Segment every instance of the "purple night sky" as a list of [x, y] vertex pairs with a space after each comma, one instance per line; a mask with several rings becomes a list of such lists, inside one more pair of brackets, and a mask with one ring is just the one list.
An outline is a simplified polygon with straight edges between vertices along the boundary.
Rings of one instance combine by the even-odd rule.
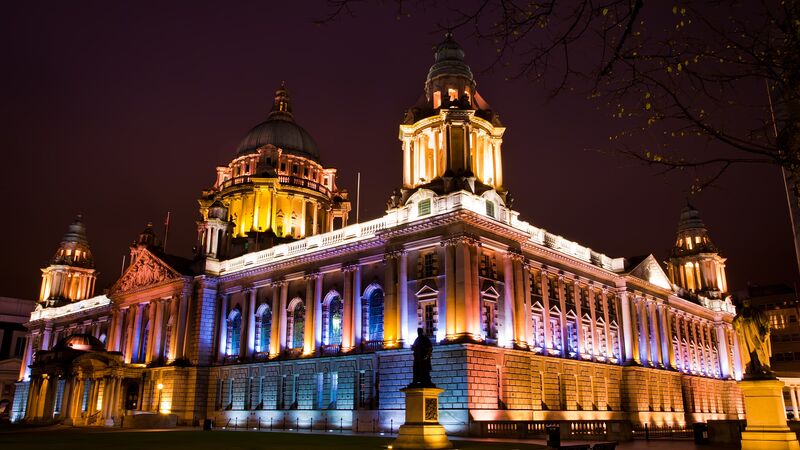
[[[167, 210], [173, 218], [167, 251], [189, 257], [196, 238], [197, 196], [214, 182], [215, 166], [231, 161], [240, 138], [269, 113], [275, 88], [284, 80], [291, 93], [296, 120], [318, 141], [324, 164], [339, 169], [339, 183], [355, 196], [356, 174], [362, 172], [361, 219], [382, 216], [389, 193], [401, 183], [401, 147], [396, 135], [404, 112], [422, 94], [425, 77], [433, 59], [431, 47], [443, 38], [434, 21], [422, 15], [397, 21], [391, 7], [360, 7], [358, 17], [319, 27], [312, 22], [326, 15], [326, 4], [317, 0], [278, 7], [276, 2], [133, 2], [127, 6], [108, 1], [86, 2], [17, 2], [5, 5], [0, 21], [0, 40], [3, 52], [0, 146], [5, 163], [0, 187], [7, 217], [2, 222], [4, 255], [0, 277], [0, 296], [34, 298], [39, 294], [40, 268], [46, 266], [74, 215], [83, 212], [99, 276], [97, 293], [115, 281], [130, 243], [150, 220], [162, 234]], [[479, 93], [500, 113], [507, 130], [503, 149], [505, 179], [522, 219], [614, 257], [652, 253], [664, 261], [673, 243], [678, 218], [690, 183], [690, 176], [663, 176], [637, 163], [599, 152], [616, 128], [607, 111], [579, 95], [563, 95], [549, 101], [545, 87], [522, 80], [506, 81], [504, 72], [483, 73], [494, 51], [456, 33], [477, 78]], [[797, 273], [785, 195], [778, 167], [737, 167], [711, 188], [692, 198], [728, 264], [728, 279], [733, 291], [754, 283], [795, 282]]]

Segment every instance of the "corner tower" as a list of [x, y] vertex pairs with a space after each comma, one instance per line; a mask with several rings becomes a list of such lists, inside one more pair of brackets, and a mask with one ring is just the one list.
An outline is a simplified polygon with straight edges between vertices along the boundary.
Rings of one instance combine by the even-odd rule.
[[476, 84], [471, 70], [464, 60], [464, 52], [449, 32], [435, 50], [434, 63], [429, 70], [425, 85], [425, 92], [416, 105], [406, 112], [404, 123], [400, 127], [399, 138], [402, 142], [403, 158], [403, 182], [400, 199], [396, 194], [390, 206], [400, 206], [418, 189], [427, 189], [441, 195], [464, 189], [479, 195], [488, 190], [495, 190], [505, 202], [507, 193], [503, 184], [502, 161], [502, 140], [505, 130], [496, 114], [476, 90]]
[[78, 215], [69, 227], [48, 267], [42, 269], [42, 282], [40, 291], [39, 302], [44, 306], [56, 306], [89, 298], [93, 296], [96, 278], [96, 272], [92, 255], [86, 234], [86, 228], [82, 221], [82, 216]]
[[350, 206], [346, 190], [338, 188], [336, 182], [337, 169], [324, 167], [321, 162], [319, 150], [316, 143], [309, 133], [295, 122], [288, 89], [283, 85], [276, 90], [272, 108], [266, 120], [252, 129], [241, 142], [232, 161], [228, 165], [217, 167], [216, 180], [212, 188], [204, 191], [199, 201], [202, 219], [198, 224], [197, 254], [219, 259], [235, 256], [340, 228], [347, 225]]
[[668, 265], [670, 281], [687, 291], [713, 299], [721, 299], [728, 289], [725, 268], [725, 258], [721, 257], [719, 251], [709, 238], [708, 231], [701, 218], [698, 210], [688, 202], [681, 212], [677, 233], [677, 240], [672, 250]]

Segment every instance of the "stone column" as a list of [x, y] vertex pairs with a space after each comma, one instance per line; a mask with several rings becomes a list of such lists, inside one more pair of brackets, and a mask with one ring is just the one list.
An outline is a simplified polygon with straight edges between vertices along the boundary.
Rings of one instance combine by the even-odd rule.
[[25, 348], [22, 360], [22, 364], [20, 369], [19, 380], [22, 381], [28, 381], [30, 377], [30, 366], [32, 361], [33, 353], [33, 334], [28, 334], [25, 338]]
[[682, 323], [681, 315], [679, 312], [678, 315], [671, 315], [671, 320], [675, 322], [675, 327], [674, 325], [676, 335], [675, 336], [677, 340], [677, 352], [674, 356], [675, 360], [675, 368], [684, 371], [686, 370], [684, 366], [684, 358], [682, 342], [682, 332], [681, 334]]
[[481, 333], [481, 311], [482, 307], [479, 280], [479, 264], [481, 249], [481, 244], [478, 239], [470, 236], [466, 241], [467, 253], [469, 257], [469, 263], [470, 271], [468, 277], [471, 295], [467, 297], [473, 301], [468, 311], [468, 323], [471, 327], [471, 336], [478, 337]]
[[384, 338], [386, 347], [393, 348], [399, 346], [399, 327], [400, 323], [399, 314], [399, 300], [397, 290], [397, 279], [398, 277], [397, 264], [401, 251], [395, 250], [385, 252], [384, 259], [385, 268], [384, 285]]
[[[503, 313], [503, 326], [501, 330], [498, 330], [499, 344], [502, 346], [509, 345], [513, 346], [517, 341], [517, 330], [515, 325], [518, 321], [516, 315], [514, 279], [514, 270], [512, 256], [512, 252], [507, 252], [503, 258], [503, 271], [504, 285], [502, 309]], [[488, 317], [487, 320], [492, 320]]]
[[576, 332], [577, 336], [578, 358], [582, 360], [582, 356], [585, 352], [583, 326], [583, 315], [584, 313], [581, 298], [580, 280], [577, 276], [572, 285], [573, 295], [576, 307]]
[[147, 344], [145, 349], [143, 349], [144, 354], [142, 360], [143, 362], [148, 363], [152, 360], [153, 348], [155, 343], [153, 338], [156, 327], [156, 312], [158, 308], [158, 302], [159, 301], [155, 300], [150, 302], [148, 309], [148, 325], [149, 327], [147, 340]]
[[279, 315], [278, 319], [279, 323], [279, 327], [278, 331], [279, 335], [280, 351], [287, 349], [287, 342], [288, 338], [287, 333], [287, 312], [288, 282], [282, 281], [280, 288], [280, 294]]
[[545, 270], [542, 270], [540, 276], [541, 289], [543, 306], [543, 322], [544, 341], [545, 353], [549, 350], [553, 349], [553, 345], [551, 333], [550, 314], [549, 284], [551, 281], [548, 274]]
[[655, 361], [651, 352], [651, 335], [649, 327], [651, 322], [648, 319], [648, 303], [646, 299], [642, 298], [637, 305], [639, 312], [640, 338], [639, 342], [642, 361], [644, 363], [646, 362], [653, 366]]
[[651, 356], [653, 363], [659, 367], [665, 367], [666, 365], [663, 356], [663, 350], [662, 335], [663, 331], [661, 326], [657, 309], [657, 305], [655, 301], [651, 300], [648, 303], [648, 307], [650, 320], [651, 334]]
[[631, 341], [633, 356], [633, 361], [637, 364], [642, 365], [643, 363], [640, 350], [640, 324], [639, 326], [640, 318], [638, 308], [638, 303], [635, 297], [635, 294], [629, 293], [628, 296], [634, 295], [634, 297], [631, 301]]
[[223, 294], [219, 296], [219, 303], [218, 330], [217, 334], [218, 338], [218, 345], [217, 362], [220, 363], [224, 362], [227, 350], [227, 332], [228, 322], [227, 318], [228, 310], [228, 294]]
[[180, 321], [179, 317], [180, 303], [180, 298], [173, 296], [169, 301], [169, 317], [166, 323], [169, 324], [171, 321], [171, 326], [165, 331], [169, 331], [169, 347], [164, 349], [165, 354], [165, 358], [169, 361], [177, 359], [180, 346], [179, 338], [178, 337], [180, 333]]
[[316, 273], [313, 278], [314, 288], [313, 304], [314, 330], [314, 351], [318, 351], [321, 349], [322, 341], [322, 301], [323, 279], [323, 273]]
[[314, 280], [318, 274], [314, 273], [310, 274], [306, 274], [304, 278], [306, 283], [305, 299], [306, 317], [304, 328], [304, 341], [303, 354], [308, 355], [313, 354], [316, 348], [315, 344], [316, 340], [315, 334], [317, 317], [316, 319], [316, 306], [314, 302], [315, 297]]
[[353, 313], [354, 318], [353, 322], [354, 326], [354, 344], [356, 348], [360, 347], [363, 339], [363, 335], [362, 302], [361, 279], [361, 270], [360, 265], [357, 264], [354, 269], [353, 274]]
[[526, 343], [529, 349], [534, 348], [535, 337], [535, 333], [532, 327], [532, 303], [531, 280], [531, 274], [529, 262], [522, 261], [521, 264], [522, 276], [521, 280], [522, 287], [523, 305], [525, 321], [524, 328], [527, 335]]
[[514, 253], [511, 257], [513, 270], [513, 289], [514, 309], [515, 311], [514, 316], [515, 320], [514, 325], [515, 334], [514, 339], [514, 346], [523, 349], [528, 349], [528, 331], [530, 320], [530, 306], [529, 296], [526, 302], [526, 291], [530, 292], [526, 287], [523, 274], [524, 255]]
[[[593, 361], [600, 355], [598, 345], [597, 317], [599, 313], [596, 309], [596, 301], [597, 293], [593, 287], [593, 282], [590, 281], [587, 287], [587, 299], [589, 304], [590, 314], [590, 332], [591, 350], [590, 355]], [[606, 324], [606, 329], [608, 329], [608, 322], [604, 319], [603, 319]], [[608, 340], [606, 338], [606, 345], [608, 344]]]
[[699, 321], [697, 324], [698, 331], [700, 338], [701, 345], [702, 365], [702, 373], [709, 375], [711, 374], [711, 367], [709, 367], [709, 362], [711, 358], [709, 352], [707, 345], [707, 341], [705, 329], [705, 321]]
[[65, 384], [64, 389], [62, 395], [62, 401], [59, 415], [59, 419], [68, 419], [72, 417], [71, 413], [75, 378], [67, 374], [65, 377]]
[[166, 316], [167, 300], [161, 300], [157, 302], [155, 330], [154, 328], [153, 333], [152, 360], [157, 360], [163, 357], [163, 352], [168, 349], [164, 349], [164, 334], [166, 322]]
[[276, 357], [282, 350], [280, 343], [280, 300], [281, 284], [279, 280], [271, 283], [273, 292], [272, 295], [272, 320], [270, 333], [270, 357]]
[[567, 358], [568, 355], [569, 347], [569, 340], [567, 323], [565, 291], [566, 287], [563, 275], [559, 275], [557, 279], [557, 292], [559, 297], [559, 301], [561, 314], [560, 320], [561, 328], [560, 332], [561, 336], [561, 357]]
[[789, 392], [792, 405], [793, 415], [794, 420], [796, 421], [800, 420], [800, 416], [798, 414], [799, 411], [798, 406], [798, 398], [800, 398], [800, 386], [789, 386]]
[[248, 358], [252, 358], [255, 351], [255, 342], [256, 338], [255, 334], [256, 314], [256, 300], [258, 289], [254, 287], [249, 292], [247, 311], [247, 347], [245, 356]]
[[342, 341], [341, 348], [343, 352], [349, 352], [353, 347], [353, 330], [354, 326], [353, 321], [353, 293], [352, 284], [353, 266], [342, 266], [342, 273], [344, 277], [342, 299], [343, 304], [342, 319]]
[[136, 310], [132, 330], [132, 338], [129, 342], [130, 349], [129, 356], [129, 361], [138, 363], [144, 361], [141, 354], [142, 350], [141, 347], [142, 317], [146, 303], [140, 303], [135, 305]]
[[400, 321], [399, 328], [399, 337], [400, 345], [404, 347], [410, 347], [414, 339], [409, 333], [408, 324], [409, 323], [408, 316], [409, 312], [408, 303], [409, 303], [408, 294], [407, 265], [407, 250], [402, 250], [399, 255], [398, 268], [398, 297]]
[[726, 336], [725, 326], [724, 323], [717, 323], [715, 327], [715, 332], [717, 341], [717, 345], [720, 368], [720, 374], [723, 379], [728, 379], [731, 375], [729, 355], [730, 354]]
[[669, 316], [670, 310], [668, 306], [660, 302], [657, 306], [657, 312], [659, 321], [661, 348], [661, 357], [663, 366], [667, 368], [676, 368], [675, 361], [672, 345], [671, 327], [670, 325], [671, 321]]
[[112, 349], [114, 351], [122, 351], [121, 347], [121, 338], [124, 331], [123, 327], [129, 308], [123, 308], [117, 310], [115, 315], [116, 319], [114, 335], [114, 341]]
[[456, 290], [455, 263], [455, 254], [456, 248], [454, 239], [446, 239], [441, 244], [444, 248], [445, 289], [445, 311], [446, 315], [445, 320], [445, 331], [446, 329], [445, 339], [449, 341], [458, 339], [458, 330], [456, 313], [457, 305]]

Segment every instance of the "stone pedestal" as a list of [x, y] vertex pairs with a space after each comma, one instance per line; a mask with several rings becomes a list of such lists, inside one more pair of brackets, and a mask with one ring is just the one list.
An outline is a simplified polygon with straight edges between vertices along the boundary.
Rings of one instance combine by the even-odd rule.
[[800, 450], [796, 434], [789, 429], [787, 425], [785, 407], [783, 396], [783, 381], [774, 380], [747, 380], [738, 382], [744, 397], [747, 426], [742, 435], [742, 450]]
[[434, 387], [426, 388], [407, 387], [400, 390], [405, 393], [406, 405], [406, 413], [405, 422], [399, 429], [398, 436], [393, 445], [393, 449], [449, 449], [453, 446], [447, 437], [444, 428], [438, 423], [438, 398], [443, 389]]

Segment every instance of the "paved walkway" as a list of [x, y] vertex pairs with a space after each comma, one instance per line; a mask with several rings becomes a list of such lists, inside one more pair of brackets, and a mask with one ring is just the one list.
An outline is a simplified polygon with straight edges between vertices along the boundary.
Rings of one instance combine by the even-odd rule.
[[[181, 427], [166, 429], [129, 429], [102, 427], [76, 427], [57, 425], [42, 427], [18, 427], [12, 426], [0, 428], [0, 433], [12, 433], [19, 432], [24, 433], [41, 432], [96, 433], [134, 432], [140, 433], [190, 431], [202, 431], [197, 427]], [[619, 443], [617, 448], [623, 450], [637, 450], [641, 449], [656, 450], [701, 450], [740, 449], [739, 445], [734, 444], [725, 446], [717, 445], [697, 445], [691, 440], [656, 440], [637, 440]], [[455, 448], [458, 448], [458, 441], [465, 441], [510, 444], [517, 443], [525, 445], [537, 445], [546, 446], [546, 440], [534, 439], [482, 438], [472, 437], [450, 436]], [[331, 431], [317, 430], [285, 431], [281, 429], [271, 431], [275, 433], [326, 434], [352, 436], [393, 437], [397, 434], [381, 433], [354, 433], [348, 430], [335, 430]], [[256, 431], [247, 429], [229, 430], [222, 430], [218, 428], [214, 432], [235, 432], [239, 433], [252, 432], [270, 433], [269, 430]], [[562, 441], [562, 445], [595, 443], [588, 441]]]

